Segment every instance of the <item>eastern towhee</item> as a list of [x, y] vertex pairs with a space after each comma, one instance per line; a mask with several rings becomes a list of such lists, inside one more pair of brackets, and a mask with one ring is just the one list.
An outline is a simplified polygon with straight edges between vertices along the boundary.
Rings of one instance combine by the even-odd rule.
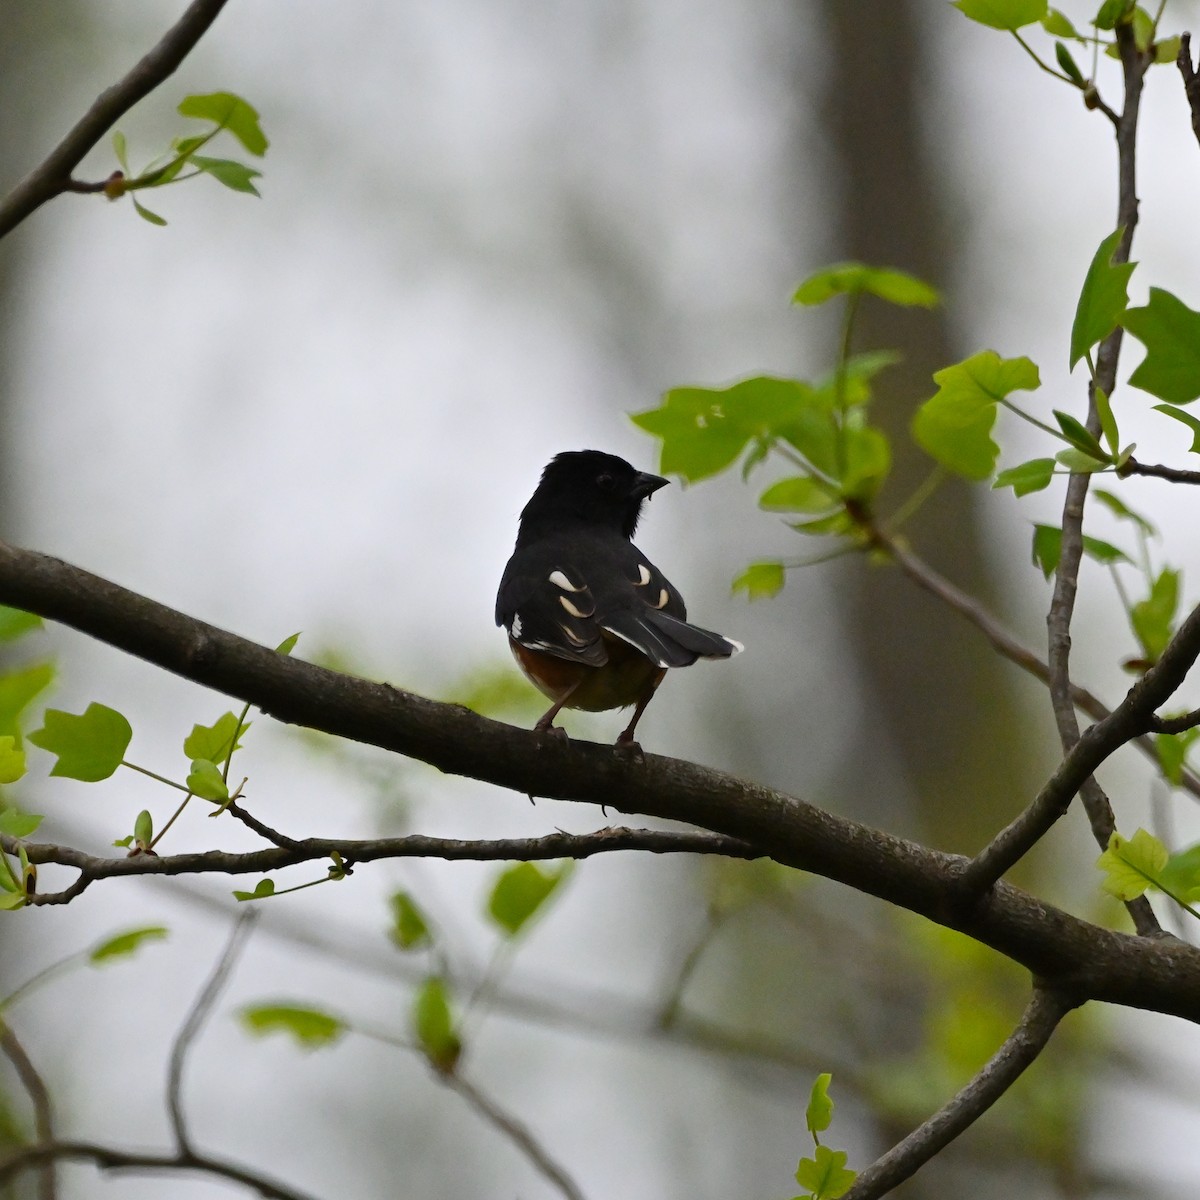
[[683, 597], [631, 541], [644, 501], [669, 480], [638, 471], [621, 458], [594, 450], [559, 453], [545, 468], [538, 487], [522, 511], [515, 549], [504, 571], [497, 596], [495, 620], [508, 631], [511, 650], [527, 677], [554, 703], [534, 727], [545, 732], [563, 707], [597, 711], [636, 706], [628, 727], [619, 736], [617, 745], [631, 745], [637, 722], [669, 668], [691, 665], [699, 658], [728, 658], [743, 648], [738, 642], [688, 623]]

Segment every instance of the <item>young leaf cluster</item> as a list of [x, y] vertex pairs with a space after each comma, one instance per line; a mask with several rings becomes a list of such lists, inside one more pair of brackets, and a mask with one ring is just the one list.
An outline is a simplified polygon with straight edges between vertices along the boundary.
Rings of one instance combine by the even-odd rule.
[[104, 183], [103, 192], [112, 201], [128, 195], [137, 213], [152, 225], [167, 225], [166, 219], [141, 204], [136, 193], [207, 175], [233, 191], [259, 196], [254, 180], [262, 175], [260, 171], [238, 160], [212, 157], [200, 153], [222, 130], [232, 135], [249, 154], [261, 158], [270, 144], [261, 128], [257, 111], [243, 98], [227, 92], [186, 96], [176, 109], [181, 116], [211, 123], [213, 127], [202, 133], [179, 137], [173, 140], [168, 150], [139, 171], [130, 168], [126, 138], [119, 130], [113, 133], [113, 147], [120, 167]]

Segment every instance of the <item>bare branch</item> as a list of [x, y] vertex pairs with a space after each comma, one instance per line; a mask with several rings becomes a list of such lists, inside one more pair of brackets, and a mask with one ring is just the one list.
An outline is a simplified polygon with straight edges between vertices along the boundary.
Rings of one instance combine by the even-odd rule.
[[[936, 571], [910, 549], [876, 527], [870, 530], [872, 544], [885, 552], [911, 581], [958, 613], [979, 630], [998, 653], [1043, 683], [1048, 685], [1050, 678], [1049, 669], [1044, 660], [1010, 634], [987, 608]], [[1112, 710], [1091, 692], [1071, 682], [1071, 695], [1075, 707], [1096, 721], [1103, 721], [1112, 715]], [[1144, 755], [1157, 765], [1159, 761], [1157, 748], [1151, 736], [1142, 733], [1133, 741]], [[1184, 769], [1179, 786], [1200, 800], [1200, 776]], [[1167, 732], [1154, 725], [1154, 732]]]
[[[1064, 754], [1069, 756], [1081, 737], [1070, 677], [1071, 628], [1083, 549], [1083, 516], [1091, 475], [1082, 473], [1069, 476], [1063, 512], [1061, 550], [1047, 622], [1051, 702]], [[1123, 232], [1112, 258], [1113, 263], [1128, 263], [1139, 214], [1136, 190], [1136, 133], [1145, 72], [1154, 57], [1138, 51], [1130, 25], [1119, 25], [1116, 38], [1123, 66], [1124, 105], [1115, 129], [1118, 155], [1118, 190], [1117, 225]], [[1102, 432], [1095, 394], [1097, 388], [1109, 396], [1113, 395], [1124, 331], [1119, 323], [1099, 346], [1093, 380], [1089, 388], [1087, 427], [1096, 437]], [[1096, 780], [1090, 779], [1080, 785], [1082, 800], [1095, 840], [1104, 849], [1115, 825], [1111, 804]], [[1139, 933], [1147, 935], [1161, 932], [1161, 928], [1145, 896], [1125, 903]], [[1049, 820], [1046, 830], [1057, 818], [1049, 808], [1041, 815]], [[1027, 835], [1037, 829], [1037, 822], [1030, 822], [1025, 829]]]
[[487, 1121], [502, 1133], [521, 1150], [538, 1171], [569, 1200], [585, 1200], [583, 1193], [563, 1168], [550, 1157], [528, 1128], [473, 1085], [457, 1074], [437, 1072], [439, 1081], [458, 1094]]
[[912, 1175], [993, 1106], [1042, 1052], [1063, 1016], [1075, 1005], [1072, 1001], [1051, 990], [1037, 986], [1018, 1026], [979, 1073], [933, 1116], [860, 1174], [845, 1196], [845, 1200], [873, 1200], [886, 1194]]
[[[1070, 747], [1065, 758], [1031, 804], [972, 860], [963, 873], [962, 884], [967, 893], [984, 890], [1022, 858], [1067, 810], [1074, 796], [1082, 789], [1096, 787], [1092, 774], [1110, 755], [1133, 738], [1155, 727], [1159, 719], [1154, 712], [1175, 693], [1200, 654], [1200, 606], [1196, 607], [1180, 627], [1159, 660], [1130, 690], [1125, 699], [1106, 719], [1089, 727]], [[1105, 848], [1113, 828], [1111, 809], [1105, 804], [1089, 814], [1093, 830]], [[1156, 920], [1153, 926], [1137, 928], [1143, 934], [1160, 932]]]
[[1185, 732], [1200, 725], [1200, 709], [1194, 709], [1186, 713], [1173, 717], [1156, 717], [1152, 720], [1151, 727], [1155, 733], [1171, 735]]
[[1130, 457], [1117, 473], [1122, 477], [1132, 475], [1165, 479], [1172, 482], [1195, 485], [1200, 483], [1200, 471], [1182, 469], [1156, 464], [1144, 464]]
[[[57, 560], [0, 543], [0, 601], [66, 624], [200, 684], [253, 704], [277, 718], [387, 749], [429, 763], [450, 774], [479, 779], [513, 791], [688, 823], [766, 850], [776, 862], [823, 875], [965, 933], [1027, 967], [1032, 974], [1079, 996], [1200, 1020], [1200, 951], [1170, 940], [1135, 938], [1092, 925], [1002, 882], [971, 904], [963, 904], [959, 876], [966, 861], [830, 813], [785, 793], [692, 763], [650, 754], [638, 761], [602, 745], [551, 738], [483, 718], [460, 705], [444, 704], [287, 657], [187, 616]], [[83, 868], [89, 856], [55, 847], [54, 858]], [[113, 875], [153, 870], [139, 866], [113, 869]], [[263, 855], [288, 853], [273, 847]]]
[[95, 191], [103, 189], [103, 185], [80, 184], [71, 178], [72, 173], [86, 155], [125, 113], [167, 79], [185, 59], [225, 6], [228, 0], [193, 0], [178, 22], [164, 36], [119, 82], [105, 90], [47, 158], [21, 181], [0, 204], [0, 238], [7, 234], [43, 204], [66, 191]]
[[12, 854], [22, 845], [32, 864], [58, 864], [80, 870], [80, 878], [62, 892], [40, 892], [30, 898], [31, 905], [65, 904], [88, 884], [98, 879], [131, 876], [172, 876], [202, 874], [263, 874], [307, 862], [330, 859], [336, 854], [350, 864], [413, 857], [479, 861], [527, 861], [566, 858], [583, 859], [601, 853], [624, 851], [706, 854], [745, 859], [765, 857], [764, 852], [739, 839], [709, 833], [608, 827], [591, 833], [573, 835], [560, 831], [540, 837], [487, 840], [462, 840], [413, 835], [381, 839], [319, 839], [287, 840], [272, 849], [239, 853], [216, 851], [170, 855], [140, 855], [115, 858], [96, 857], [70, 847], [46, 843], [29, 843], [0, 834], [0, 846]]
[[64, 1160], [89, 1161], [104, 1171], [156, 1174], [198, 1173], [211, 1175], [238, 1183], [270, 1200], [317, 1200], [310, 1193], [302, 1192], [264, 1175], [229, 1161], [202, 1154], [160, 1154], [132, 1151], [85, 1141], [50, 1141], [22, 1147], [0, 1159], [0, 1183], [5, 1183], [25, 1170]]
[[222, 953], [173, 1042], [168, 1066], [167, 1105], [178, 1153], [182, 1157], [193, 1157], [195, 1152], [188, 1133], [182, 1100], [182, 1077], [187, 1055], [225, 984], [243, 946], [252, 931], [256, 915], [252, 909], [246, 909], [238, 918]]
[[1187, 99], [1191, 112], [1192, 128], [1197, 141], [1200, 142], [1200, 82], [1192, 63], [1190, 33], [1184, 31], [1180, 38], [1180, 48], [1177, 60], [1177, 66], [1181, 74]]
[[[35, 1135], [39, 1142], [54, 1141], [52, 1101], [44, 1081], [9, 1024], [0, 1019], [0, 1049], [11, 1062], [21, 1083], [29, 1097], [33, 1109]], [[44, 1164], [38, 1183], [38, 1200], [55, 1200], [57, 1189], [55, 1164], [51, 1161]]]

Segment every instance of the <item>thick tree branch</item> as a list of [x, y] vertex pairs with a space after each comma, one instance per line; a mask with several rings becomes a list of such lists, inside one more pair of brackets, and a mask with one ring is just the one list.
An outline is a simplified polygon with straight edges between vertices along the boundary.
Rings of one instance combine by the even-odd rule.
[[164, 36], [119, 82], [105, 90], [44, 161], [19, 182], [0, 204], [0, 238], [7, 234], [43, 204], [66, 191], [97, 190], [89, 185], [79, 186], [70, 176], [85, 156], [126, 112], [161, 84], [178, 68], [219, 14], [228, 0], [193, 0], [178, 22]]
[[1064, 1015], [1074, 1006], [1070, 999], [1038, 986], [1017, 1027], [983, 1069], [939, 1111], [859, 1175], [844, 1200], [874, 1200], [885, 1195], [912, 1175], [993, 1106], [1040, 1055]]
[[705, 854], [747, 859], [765, 857], [764, 852], [739, 839], [709, 833], [608, 827], [588, 834], [555, 833], [536, 838], [468, 840], [411, 835], [381, 839], [295, 839], [269, 849], [238, 853], [215, 851], [164, 856], [140, 855], [111, 858], [93, 856], [65, 845], [25, 842], [0, 834], [0, 847], [15, 855], [18, 844], [23, 845], [32, 864], [58, 864], [78, 870], [81, 878], [62, 892], [38, 893], [30, 899], [35, 906], [68, 902], [88, 884], [98, 879], [147, 875], [170, 876], [205, 874], [264, 874], [302, 863], [330, 859], [336, 854], [349, 864], [414, 857], [480, 861], [542, 860], [568, 858], [580, 859], [616, 851]]
[[972, 905], [961, 905], [958, 879], [965, 861], [837, 816], [784, 793], [691, 763], [649, 754], [640, 762], [603, 745], [559, 740], [488, 720], [459, 705], [444, 704], [287, 657], [189, 617], [58, 560], [0, 543], [0, 601], [63, 623], [193, 681], [254, 704], [277, 719], [392, 750], [457, 775], [481, 780], [518, 792], [690, 823], [760, 847], [779, 863], [823, 875], [961, 931], [1026, 966], [1034, 974], [1079, 1000], [1091, 998], [1200, 1020], [1200, 951], [1171, 939], [1136, 938], [1094, 926], [1002, 882]]

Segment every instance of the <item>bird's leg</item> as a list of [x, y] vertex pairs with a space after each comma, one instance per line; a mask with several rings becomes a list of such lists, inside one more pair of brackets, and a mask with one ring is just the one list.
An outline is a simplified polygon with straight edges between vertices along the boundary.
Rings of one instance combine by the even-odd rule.
[[548, 732], [561, 739], [566, 740], [567, 736], [565, 730], [559, 727], [554, 727], [553, 722], [570, 697], [583, 681], [582, 677], [568, 689], [564, 693], [537, 722], [534, 727], [535, 732], [543, 733]]
[[640, 755], [640, 747], [634, 738], [634, 731], [639, 720], [666, 674], [667, 669], [663, 668], [655, 674], [638, 701], [629, 725], [617, 738], [616, 747], [622, 750], [630, 750]]

